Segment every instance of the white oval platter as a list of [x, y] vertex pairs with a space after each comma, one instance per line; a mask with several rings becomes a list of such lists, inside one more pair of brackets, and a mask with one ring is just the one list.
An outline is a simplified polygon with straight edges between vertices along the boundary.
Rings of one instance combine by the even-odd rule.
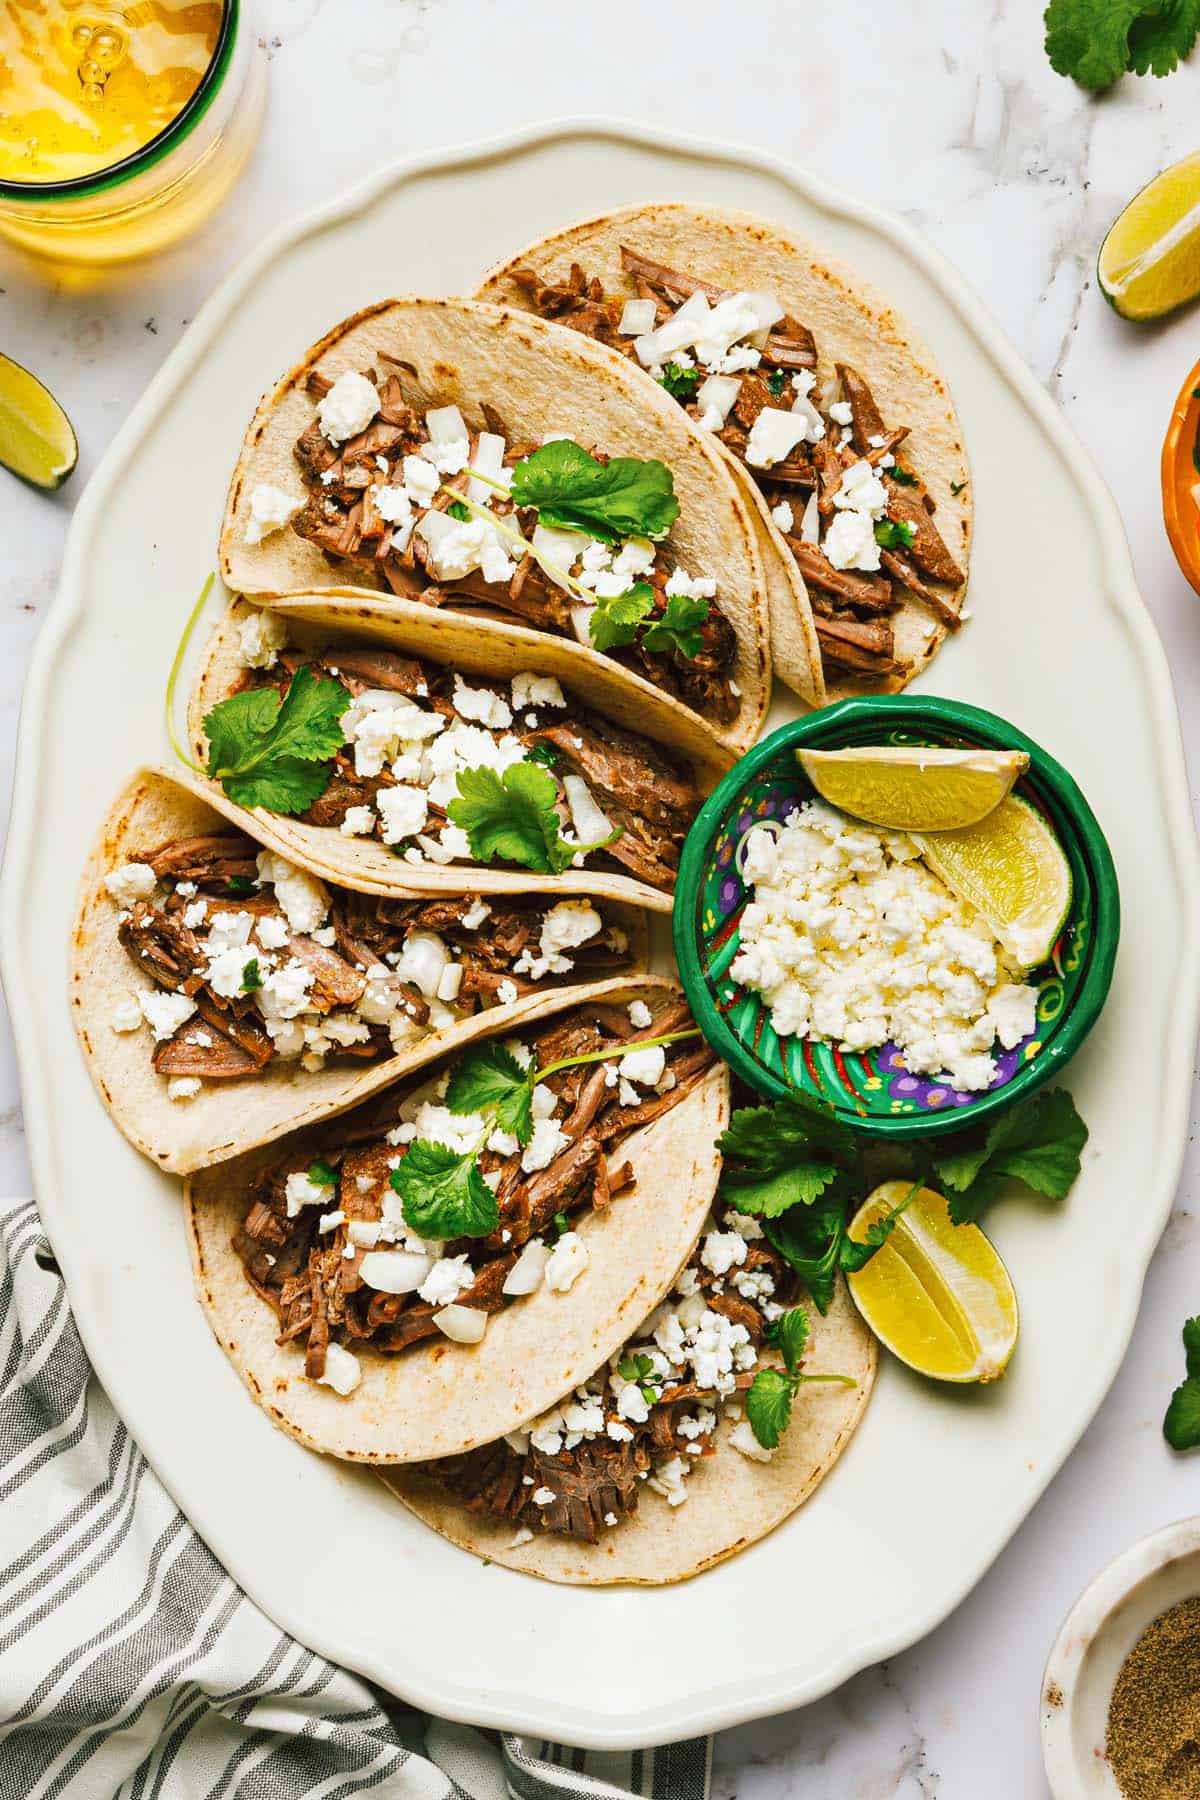
[[[398, 167], [265, 243], [213, 296], [124, 426], [76, 511], [60, 588], [26, 686], [0, 924], [5, 984], [18, 1042], [37, 1195], [96, 1371], [168, 1488], [252, 1597], [299, 1638], [417, 1704], [455, 1718], [605, 1749], [662, 1742], [807, 1702], [929, 1631], [963, 1598], [1012, 1535], [1097, 1410], [1129, 1340], [1148, 1259], [1168, 1214], [1184, 1143], [1197, 1019], [1200, 876], [1175, 707], [1164, 655], [1138, 593], [1117, 510], [1079, 444], [963, 282], [904, 226], [757, 156], [584, 120]], [[1108, 834], [1125, 888], [1124, 938], [1108, 1009], [1068, 1079], [1092, 1131], [1084, 1175], [1065, 1206], [1010, 1200], [994, 1211], [993, 1232], [1022, 1295], [1023, 1337], [1009, 1376], [989, 1392], [936, 1391], [888, 1362], [859, 1437], [810, 1505], [770, 1539], [697, 1581], [661, 1591], [556, 1589], [471, 1560], [413, 1522], [370, 1476], [305, 1454], [249, 1404], [192, 1300], [177, 1189], [123, 1142], [100, 1107], [73, 1042], [63, 973], [78, 871], [107, 801], [136, 764], [164, 755], [161, 694], [182, 619], [212, 562], [224, 491], [243, 428], [262, 390], [332, 322], [392, 291], [469, 291], [490, 262], [552, 226], [624, 203], [673, 197], [747, 207], [817, 239], [870, 276], [917, 325], [953, 389], [972, 462], [977, 518], [969, 624], [920, 685], [1007, 714], [1076, 773]]]

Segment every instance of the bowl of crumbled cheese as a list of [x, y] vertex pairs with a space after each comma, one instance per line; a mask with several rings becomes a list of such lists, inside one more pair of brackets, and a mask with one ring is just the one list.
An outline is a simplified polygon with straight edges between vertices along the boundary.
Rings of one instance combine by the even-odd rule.
[[[1098, 1018], [1111, 982], [1121, 923], [1118, 884], [1105, 836], [1076, 782], [1052, 756], [999, 716], [965, 704], [918, 695], [852, 698], [789, 723], [755, 746], [725, 777], [698, 814], [683, 850], [672, 918], [676, 958], [694, 1016], [711, 1045], [746, 1083], [772, 1100], [797, 1093], [826, 1103], [859, 1129], [903, 1138], [958, 1127], [1001, 1110], [1059, 1072]], [[1024, 751], [1030, 760], [1013, 796], [1037, 811], [1056, 839], [1070, 869], [1070, 903], [1051, 950], [1038, 967], [1021, 967], [981, 914], [930, 866], [913, 836], [855, 820], [818, 797], [796, 758], [798, 749], [838, 750], [872, 744]]]

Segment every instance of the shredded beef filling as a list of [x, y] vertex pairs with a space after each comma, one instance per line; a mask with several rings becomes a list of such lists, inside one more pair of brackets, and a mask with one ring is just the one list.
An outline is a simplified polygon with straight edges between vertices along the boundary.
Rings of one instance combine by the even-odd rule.
[[[835, 570], [818, 547], [801, 542], [800, 519], [810, 493], [819, 493], [821, 513], [828, 518], [845, 469], [863, 459], [876, 468], [909, 436], [909, 426], [888, 427], [864, 377], [846, 362], [835, 367], [851, 411], [851, 441], [842, 448], [825, 439], [815, 446], [804, 444], [768, 470], [745, 465], [746, 444], [763, 407], [791, 405], [778, 378], [818, 366], [813, 333], [788, 316], [769, 331], [757, 370], [742, 373], [739, 395], [718, 437], [746, 467], [774, 507], [784, 499], [794, 506], [794, 525], [785, 535], [810, 592], [816, 631], [825, 664], [891, 686], [902, 685], [912, 671], [897, 658], [892, 615], [902, 608], [906, 591], [920, 600], [951, 630], [961, 624], [956, 591], [949, 595], [929, 586], [932, 581], [958, 591], [967, 579], [934, 523], [935, 501], [920, 480], [901, 485], [887, 469], [881, 470], [888, 493], [888, 519], [911, 526], [914, 535], [907, 549], [882, 552], [883, 575]], [[565, 283], [546, 283], [531, 267], [514, 270], [513, 278], [537, 313], [576, 329], [637, 361], [633, 337], [618, 332], [623, 300], [606, 297], [601, 282], [574, 263]], [[699, 291], [715, 303], [733, 292], [667, 267], [621, 246], [622, 269], [634, 281], [639, 297], [656, 303], [656, 325], [664, 323], [689, 296]], [[697, 418], [700, 404], [692, 399], [686, 409]], [[820, 407], [819, 389], [809, 396]]]
[[[606, 1419], [633, 1434], [619, 1442], [605, 1435], [588, 1439], [551, 1455], [532, 1445], [523, 1456], [504, 1439], [424, 1465], [427, 1473], [472, 1512], [512, 1521], [514, 1529], [569, 1537], [590, 1544], [636, 1512], [642, 1484], [651, 1477], [656, 1463], [677, 1455], [700, 1462], [714, 1453], [713, 1435], [685, 1435], [679, 1427], [699, 1403], [713, 1402], [714, 1396], [690, 1383], [667, 1387], [645, 1421], [629, 1425], [610, 1408]], [[694, 1260], [709, 1307], [745, 1325], [756, 1346], [763, 1342], [766, 1321], [758, 1304], [712, 1288], [725, 1286]], [[781, 1294], [795, 1288], [795, 1277], [778, 1253], [758, 1242], [750, 1247], [745, 1267], [771, 1273]], [[752, 1374], [737, 1376], [738, 1395], [750, 1386]], [[542, 1503], [548, 1491], [555, 1498]]]
[[[195, 897], [208, 899], [211, 911], [246, 912], [287, 922], [270, 889], [246, 891], [257, 878], [257, 844], [240, 833], [171, 841], [143, 857], [162, 883], [193, 882], [197, 896], [172, 893], [160, 904], [138, 900], [118, 925], [118, 936], [130, 958], [161, 988], [193, 999], [198, 1013], [154, 1047], [153, 1068], [164, 1077], [198, 1077], [204, 1080], [240, 1079], [262, 1074], [277, 1054], [251, 993], [230, 998], [216, 993], [204, 974], [209, 960], [202, 931], [186, 926], [183, 916]], [[601, 977], [629, 964], [626, 933], [607, 919], [597, 936], [571, 949], [572, 971], [560, 977], [549, 973], [536, 982], [513, 970], [525, 952], [536, 954], [549, 901], [489, 896], [487, 915], [474, 930], [462, 923], [480, 903], [470, 894], [429, 900], [401, 900], [329, 887], [330, 907], [326, 925], [336, 934], [334, 947], [291, 931], [285, 950], [314, 973], [305, 1010], [321, 1015], [357, 1005], [366, 987], [365, 971], [399, 954], [412, 931], [430, 931], [440, 936], [464, 971], [454, 1008], [463, 1018], [497, 1002], [500, 983], [510, 982], [520, 997], [546, 985]], [[369, 1041], [334, 1047], [329, 1056], [370, 1061], [395, 1054], [387, 1025], [371, 1024]], [[402, 982], [402, 1009], [418, 1028], [429, 1021], [431, 1006], [412, 982]]]
[[[381, 396], [378, 417], [366, 430], [337, 447], [330, 444], [315, 419], [295, 442], [294, 457], [309, 496], [290, 528], [336, 562], [349, 564], [359, 578], [425, 604], [496, 614], [557, 635], [574, 637], [572, 596], [551, 581], [531, 555], [524, 555], [508, 582], [487, 581], [478, 569], [458, 580], [441, 580], [430, 567], [428, 546], [418, 532], [400, 539], [374, 503], [373, 489], [403, 484], [403, 459], [428, 448], [423, 416], [406, 401], [402, 372], [394, 366], [384, 374], [368, 371]], [[639, 645], [615, 648], [607, 653], [687, 705], [724, 724], [737, 716], [740, 701], [731, 684], [737, 651], [735, 628], [712, 600], [696, 657], [673, 650], [651, 654]], [[667, 610], [666, 585], [675, 565], [661, 551], [646, 579], [655, 593], [647, 624]], [[536, 513], [497, 498], [490, 509], [500, 518], [511, 517], [527, 538], [536, 524]], [[309, 377], [308, 390], [317, 399], [329, 388], [328, 379], [316, 372]], [[538, 446], [510, 444], [505, 454], [508, 467]], [[484, 407], [486, 426], [505, 435], [502, 420]], [[442, 513], [453, 503], [450, 494], [439, 492], [431, 506]], [[446, 484], [465, 493], [469, 475], [446, 476]], [[471, 464], [478, 448], [479, 431], [470, 433]]]
[[[409, 1147], [387, 1141], [402, 1097], [393, 1092], [303, 1137], [255, 1178], [247, 1194], [245, 1218], [233, 1241], [253, 1288], [278, 1313], [280, 1343], [300, 1338], [306, 1345], [306, 1374], [321, 1378], [331, 1337], [353, 1351], [363, 1347], [391, 1355], [439, 1332], [433, 1316], [440, 1308], [414, 1293], [390, 1294], [365, 1285], [359, 1269], [369, 1247], [352, 1226], [378, 1227], [395, 1208], [389, 1178]], [[559, 1099], [556, 1116], [567, 1141], [546, 1167], [525, 1173], [520, 1149], [510, 1155], [483, 1149], [477, 1165], [484, 1176], [497, 1175], [498, 1226], [489, 1237], [452, 1240], [441, 1249], [443, 1259], [469, 1253], [474, 1280], [454, 1304], [492, 1314], [510, 1303], [501, 1288], [521, 1249], [534, 1237], [552, 1236], [560, 1214], [572, 1225], [582, 1213], [618, 1202], [633, 1180], [630, 1165], [620, 1160], [620, 1146], [635, 1128], [675, 1106], [695, 1087], [716, 1059], [700, 1039], [689, 1039], [666, 1048], [666, 1065], [676, 1084], [636, 1105], [622, 1105], [619, 1084], [607, 1085], [604, 1065], [581, 1064], [548, 1077], [546, 1084]], [[647, 1040], [689, 1027], [691, 1018], [683, 1001], [670, 1003], [644, 1028], [634, 1028], [624, 1008], [595, 1005], [576, 1009], [525, 1040], [540, 1069], [569, 1057]], [[321, 1201], [287, 1217], [287, 1178], [321, 1162], [336, 1178]], [[328, 1233], [319, 1231], [321, 1214], [341, 1210], [346, 1218]], [[394, 1236], [374, 1240], [381, 1250], [395, 1243]]]
[[[577, 706], [573, 699], [566, 714], [540, 709], [537, 727], [526, 726], [518, 712], [511, 730], [530, 749], [542, 742], [559, 785], [558, 812], [564, 829], [572, 824], [562, 785], [563, 773], [579, 773], [621, 835], [588, 860], [630, 874], [656, 888], [673, 889], [683, 842], [702, 800], [688, 768], [672, 761], [664, 748]], [[306, 663], [340, 680], [353, 696], [378, 687], [386, 687], [451, 720], [457, 718], [451, 699], [454, 677], [447, 667], [388, 652], [348, 648], [334, 643], [317, 655], [284, 648], [274, 669], [248, 671], [243, 686], [271, 685], [283, 692], [297, 668]], [[350, 746], [338, 753], [330, 783], [302, 818], [315, 825], [338, 829], [352, 808], [375, 805], [378, 792], [394, 782], [389, 773], [367, 778], [357, 774]], [[445, 810], [429, 802], [430, 826], [446, 819]]]

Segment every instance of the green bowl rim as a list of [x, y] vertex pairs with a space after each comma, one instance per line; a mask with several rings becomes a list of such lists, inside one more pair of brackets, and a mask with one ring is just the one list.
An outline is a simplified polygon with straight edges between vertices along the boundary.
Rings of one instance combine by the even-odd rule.
[[698, 812], [683, 846], [672, 914], [673, 942], [680, 978], [697, 1024], [713, 1049], [747, 1085], [768, 1099], [786, 1098], [792, 1091], [753, 1059], [713, 1003], [701, 964], [695, 924], [697, 898], [709, 862], [712, 843], [747, 782], [780, 754], [836, 729], [870, 720], [914, 727], [926, 722], [961, 732], [988, 747], [1027, 751], [1031, 775], [1049, 791], [1072, 826], [1091, 876], [1095, 902], [1094, 933], [1086, 967], [1073, 1003], [1047, 1049], [998, 1090], [974, 1103], [967, 1118], [960, 1112], [918, 1113], [886, 1118], [843, 1117], [863, 1134], [895, 1138], [930, 1136], [987, 1121], [1055, 1076], [1080, 1047], [1099, 1015], [1110, 988], [1120, 935], [1120, 894], [1113, 858], [1103, 831], [1075, 779], [1045, 749], [999, 715], [966, 703], [913, 694], [849, 698], [784, 724], [744, 755], [722, 779]]

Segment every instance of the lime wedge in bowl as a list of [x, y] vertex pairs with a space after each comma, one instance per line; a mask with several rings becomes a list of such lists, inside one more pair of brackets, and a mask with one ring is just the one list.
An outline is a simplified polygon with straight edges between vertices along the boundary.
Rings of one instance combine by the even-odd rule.
[[1135, 195], [1111, 227], [1101, 246], [1097, 267], [1098, 285], [1116, 311], [1130, 320], [1155, 320], [1200, 294], [1200, 154], [1193, 154], [1163, 171]]
[[1049, 959], [1070, 910], [1073, 889], [1070, 866], [1061, 844], [1042, 816], [1024, 800], [1012, 794], [980, 823], [962, 830], [912, 834], [925, 861], [958, 896], [973, 906], [988, 922], [1002, 946], [1022, 970], [1034, 969]]
[[1017, 779], [1030, 765], [1025, 752], [912, 746], [867, 746], [830, 751], [801, 748], [796, 753], [800, 766], [821, 798], [854, 818], [885, 828], [908, 831], [942, 831], [970, 827], [985, 818], [1007, 797]]
[[46, 490], [57, 490], [73, 471], [79, 458], [76, 438], [68, 416], [49, 390], [32, 373], [7, 357], [0, 354], [0, 462], [23, 480]]
[[944, 1195], [924, 1187], [909, 1201], [910, 1183], [895, 1179], [877, 1186], [849, 1225], [850, 1238], [864, 1242], [867, 1228], [901, 1205], [905, 1207], [886, 1241], [862, 1269], [847, 1276], [850, 1292], [864, 1320], [882, 1343], [910, 1368], [933, 1379], [959, 1383], [995, 1381], [1004, 1373], [1016, 1344], [1020, 1321], [1016, 1295], [1004, 1263], [986, 1235], [974, 1224], [953, 1225]]

